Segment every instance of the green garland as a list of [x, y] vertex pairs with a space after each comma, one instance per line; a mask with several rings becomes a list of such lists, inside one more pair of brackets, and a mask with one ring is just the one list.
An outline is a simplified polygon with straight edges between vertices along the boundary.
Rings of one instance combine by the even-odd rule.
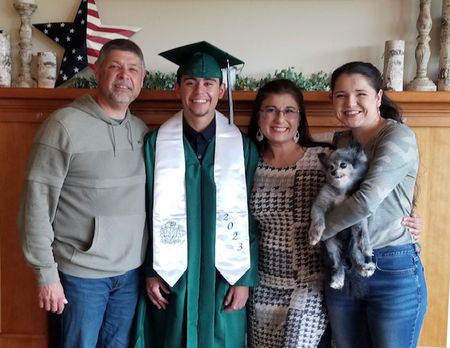
[[[274, 74], [268, 74], [260, 79], [238, 75], [236, 79], [235, 90], [251, 91], [255, 91], [259, 89], [259, 87], [274, 79], [281, 78], [285, 78], [295, 82], [298, 87], [306, 91], [328, 91], [330, 87], [329, 84], [329, 75], [322, 71], [306, 76], [300, 72], [296, 73], [293, 67], [286, 68], [279, 71], [277, 69]], [[155, 72], [148, 72], [145, 78], [143, 87], [148, 89], [163, 90], [173, 90], [176, 79], [176, 73], [164, 73], [157, 71]], [[75, 77], [71, 80], [72, 82], [71, 87], [76, 88], [96, 88], [96, 83], [95, 79], [92, 75], [91, 77]]]
[[276, 70], [274, 74], [269, 74], [260, 79], [257, 79], [249, 77], [243, 77], [237, 76], [235, 90], [245, 90], [256, 91], [263, 85], [272, 80], [281, 78], [288, 79], [296, 83], [299, 88], [306, 91], [328, 91], [330, 87], [329, 84], [329, 75], [321, 71], [317, 73], [314, 73], [309, 76], [303, 75], [305, 74], [295, 72], [294, 67], [288, 67], [290, 68], [279, 70], [281, 71]]

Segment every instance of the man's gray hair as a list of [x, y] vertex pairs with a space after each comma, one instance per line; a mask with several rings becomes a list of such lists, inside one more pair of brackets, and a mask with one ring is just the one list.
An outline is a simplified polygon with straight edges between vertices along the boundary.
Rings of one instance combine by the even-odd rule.
[[131, 52], [137, 55], [140, 59], [140, 60], [145, 71], [145, 66], [144, 57], [142, 51], [138, 45], [132, 41], [128, 39], [113, 39], [104, 44], [99, 52], [99, 56], [95, 64], [97, 65], [101, 65], [107, 56], [111, 51], [116, 50]]

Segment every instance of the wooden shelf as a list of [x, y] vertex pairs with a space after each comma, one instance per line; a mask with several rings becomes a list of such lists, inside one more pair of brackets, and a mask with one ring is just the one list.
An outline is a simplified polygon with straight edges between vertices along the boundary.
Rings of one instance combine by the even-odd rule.
[[[2, 88], [0, 92], [0, 122], [40, 122], [54, 110], [70, 102], [75, 98], [84, 94], [96, 94], [94, 89], [78, 89], [60, 88], [52, 89]], [[450, 92], [387, 92], [389, 96], [400, 105], [409, 125], [413, 127], [450, 127]], [[138, 98], [131, 106], [131, 110], [151, 126], [156, 126], [180, 109], [179, 100], [173, 91], [149, 90], [143, 90]], [[334, 118], [329, 92], [304, 92], [306, 110], [309, 122], [312, 127], [337, 127], [340, 123]], [[233, 96], [236, 121], [239, 126], [244, 127], [248, 125], [251, 108], [256, 93], [249, 91], [234, 91]], [[226, 113], [227, 107], [226, 100], [222, 100], [219, 104], [219, 110]], [[21, 113], [16, 113], [19, 108]]]

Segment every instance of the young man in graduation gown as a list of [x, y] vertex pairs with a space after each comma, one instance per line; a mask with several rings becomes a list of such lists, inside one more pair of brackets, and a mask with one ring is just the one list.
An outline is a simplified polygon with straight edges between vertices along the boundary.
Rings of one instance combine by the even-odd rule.
[[159, 54], [180, 66], [177, 72], [176, 92], [184, 108], [147, 137], [145, 144], [147, 179], [147, 212], [152, 235], [147, 252], [145, 289], [148, 298], [142, 298], [138, 306], [135, 347], [203, 348], [245, 347], [246, 317], [246, 304], [249, 288], [257, 284], [257, 242], [256, 229], [248, 211], [248, 198], [252, 185], [252, 178], [259, 158], [253, 143], [221, 114], [216, 107], [226, 88], [222, 80], [222, 67], [244, 63], [204, 41], [164, 52]]

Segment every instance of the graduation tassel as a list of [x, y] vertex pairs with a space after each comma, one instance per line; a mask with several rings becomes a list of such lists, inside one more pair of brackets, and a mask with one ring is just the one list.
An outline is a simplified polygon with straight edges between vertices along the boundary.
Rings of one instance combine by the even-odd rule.
[[234, 122], [234, 114], [232, 96], [232, 92], [231, 79], [230, 68], [229, 59], [227, 59], [227, 86], [228, 94], [229, 114], [229, 124], [233, 124]]

